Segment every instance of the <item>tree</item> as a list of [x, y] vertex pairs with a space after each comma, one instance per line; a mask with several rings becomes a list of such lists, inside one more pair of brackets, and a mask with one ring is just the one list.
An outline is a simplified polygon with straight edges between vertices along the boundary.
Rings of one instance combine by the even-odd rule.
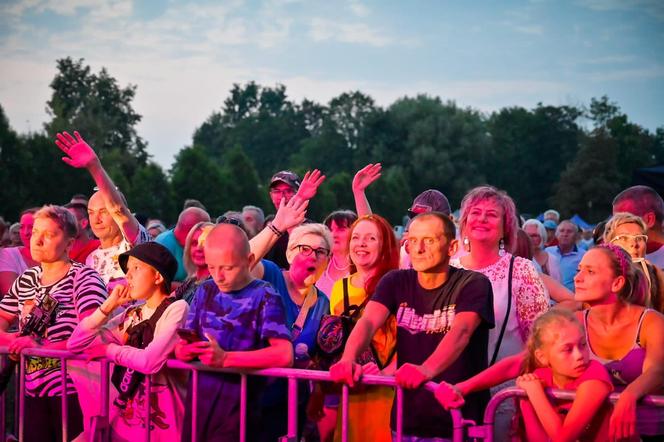
[[245, 205], [253, 205], [261, 207], [265, 207], [267, 200], [267, 190], [261, 184], [257, 173], [253, 163], [243, 150], [241, 146], [237, 145], [226, 152], [223, 163], [222, 170], [229, 177], [230, 191], [226, 205], [229, 209], [239, 210]]
[[130, 85], [122, 89], [103, 67], [98, 74], [92, 73], [90, 67], [84, 64], [83, 58], [75, 61], [68, 57], [57, 61], [57, 73], [50, 86], [53, 91], [51, 98], [47, 103], [47, 112], [52, 116], [52, 120], [44, 125], [49, 137], [53, 138], [57, 132], [78, 130], [96, 151], [103, 163], [106, 156], [115, 151], [114, 161], [119, 161], [119, 168], [129, 180], [140, 166], [144, 166], [148, 159], [146, 144], [138, 134], [135, 127], [142, 118], [132, 107], [132, 102], [135, 96], [136, 87]]
[[166, 175], [161, 167], [153, 162], [148, 162], [146, 165], [138, 169], [133, 178], [131, 186], [131, 193], [128, 197], [130, 209], [135, 212], [143, 214], [151, 218], [158, 218], [169, 224], [175, 220], [178, 214], [179, 207], [175, 207], [170, 184]]
[[577, 213], [591, 222], [598, 222], [611, 213], [611, 203], [613, 198], [621, 188], [618, 182], [618, 147], [616, 141], [602, 128], [598, 128], [590, 136], [585, 138], [575, 158], [561, 175], [560, 181], [556, 186], [556, 193], [550, 201], [565, 217], [569, 217]]
[[203, 148], [194, 146], [183, 149], [178, 153], [170, 172], [174, 204], [178, 207], [182, 207], [183, 202], [189, 198], [197, 199], [205, 205], [211, 216], [221, 214], [229, 208], [226, 201], [232, 189], [229, 179], [215, 162], [211, 161]]
[[31, 174], [31, 155], [10, 125], [3, 109], [0, 105], [0, 165], [0, 206], [1, 214], [8, 220], [17, 220], [19, 212], [29, 204], [31, 193], [30, 181], [25, 178]]

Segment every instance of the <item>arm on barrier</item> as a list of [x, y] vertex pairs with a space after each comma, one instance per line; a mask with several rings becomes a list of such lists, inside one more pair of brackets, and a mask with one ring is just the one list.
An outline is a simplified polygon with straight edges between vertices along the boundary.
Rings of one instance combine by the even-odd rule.
[[660, 389], [664, 384], [664, 316], [657, 312], [651, 310], [644, 318], [639, 339], [641, 345], [646, 351], [642, 374], [625, 388], [621, 393], [614, 407], [610, 422], [609, 436], [616, 439], [632, 437], [636, 432], [636, 402], [644, 396]]
[[[219, 348], [218, 344], [213, 340], [211, 336], [207, 336], [209, 340], [197, 343], [200, 347], [199, 357], [203, 363], [212, 367], [222, 368], [248, 368], [289, 367], [293, 365], [293, 351], [292, 344], [289, 340], [278, 338], [269, 338], [267, 347], [258, 350], [242, 351], [233, 351], [225, 352]], [[220, 352], [224, 354], [219, 358]]]
[[421, 365], [407, 364], [403, 365], [397, 370], [395, 375], [397, 384], [405, 388], [418, 388], [422, 383], [432, 379], [452, 364], [464, 350], [475, 330], [481, 322], [480, 316], [474, 312], [459, 312], [455, 316], [450, 330], [447, 332], [434, 351]]
[[355, 361], [360, 353], [369, 346], [370, 342], [376, 331], [387, 319], [390, 312], [383, 304], [369, 300], [362, 315], [354, 327], [348, 339], [341, 359], [330, 368], [330, 376], [336, 382], [343, 382], [353, 387], [362, 374], [362, 367], [358, 364]]

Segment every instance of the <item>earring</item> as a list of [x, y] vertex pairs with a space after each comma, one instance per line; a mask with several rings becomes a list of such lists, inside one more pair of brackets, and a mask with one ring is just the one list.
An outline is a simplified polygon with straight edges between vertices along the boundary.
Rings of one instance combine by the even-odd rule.
[[501, 238], [499, 242], [499, 256], [504, 256], [506, 252], [505, 251], [505, 246], [504, 239]]
[[464, 237], [463, 242], [464, 250], [465, 248], [466, 252], [470, 253], [471, 249], [469, 238], [466, 236], [467, 237]]

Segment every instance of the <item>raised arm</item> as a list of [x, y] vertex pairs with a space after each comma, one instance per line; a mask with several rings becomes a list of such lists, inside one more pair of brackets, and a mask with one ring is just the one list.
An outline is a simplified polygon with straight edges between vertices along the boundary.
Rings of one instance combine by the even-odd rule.
[[369, 164], [357, 172], [354, 177], [352, 183], [352, 189], [355, 202], [357, 215], [361, 217], [372, 213], [365, 191], [367, 187], [377, 180], [381, 175], [382, 166], [380, 162], [374, 164]]
[[55, 144], [67, 155], [61, 159], [69, 165], [76, 168], [83, 168], [87, 169], [95, 182], [104, 200], [105, 206], [121, 230], [124, 236], [129, 242], [133, 243], [139, 235], [139, 224], [137, 220], [131, 213], [120, 193], [103, 167], [97, 155], [76, 130], [73, 137], [68, 132], [58, 133]]

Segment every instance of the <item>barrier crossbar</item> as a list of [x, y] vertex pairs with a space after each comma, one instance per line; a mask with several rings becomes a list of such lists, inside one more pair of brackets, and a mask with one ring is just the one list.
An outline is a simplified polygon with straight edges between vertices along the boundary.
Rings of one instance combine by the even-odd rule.
[[[468, 437], [476, 439], [483, 439], [488, 442], [493, 442], [494, 438], [494, 432], [495, 414], [500, 404], [506, 400], [512, 398], [526, 398], [527, 394], [523, 389], [516, 387], [508, 387], [494, 394], [486, 407], [483, 419], [485, 423], [478, 425], [473, 421], [460, 419], [464, 427], [467, 427]], [[573, 401], [576, 396], [575, 391], [547, 388], [546, 392], [549, 397], [564, 400]], [[652, 395], [648, 395], [639, 400], [639, 405], [664, 408], [664, 396]], [[616, 403], [620, 396], [620, 392], [614, 392], [609, 395], [608, 399], [612, 404]]]
[[[283, 442], [297, 442], [297, 415], [298, 381], [333, 382], [328, 371], [309, 370], [288, 368], [274, 368], [254, 370], [223, 369], [206, 366], [198, 362], [188, 363], [177, 360], [167, 360], [166, 367], [191, 371], [192, 384], [191, 397], [193, 404], [191, 412], [192, 416], [192, 435], [196, 435], [198, 389], [198, 375], [200, 371], [236, 374], [240, 376], [240, 442], [246, 441], [247, 405], [247, 376], [255, 376], [285, 378], [288, 382], [288, 419], [287, 434], [280, 439]], [[87, 360], [87, 356], [62, 350], [32, 348], [23, 350], [20, 363], [18, 384], [20, 388], [16, 399], [19, 403], [17, 420], [19, 442], [24, 441], [25, 409], [25, 358], [29, 356], [55, 358], [61, 361], [60, 374], [63, 385], [62, 410], [63, 441], [68, 441], [67, 417], [68, 417], [66, 388], [67, 370], [67, 360]], [[101, 382], [100, 386], [101, 416], [96, 416], [91, 423], [91, 439], [96, 440], [110, 440], [110, 429], [108, 425], [109, 413], [109, 369], [110, 361], [101, 358]], [[396, 426], [396, 440], [401, 442], [403, 431], [403, 389], [396, 384], [393, 376], [364, 375], [358, 384], [392, 387], [396, 392], [397, 421]], [[349, 388], [345, 383], [342, 387], [341, 411], [342, 415], [342, 441], [346, 442], [348, 438], [349, 418], [348, 414]], [[463, 441], [465, 423], [459, 410], [451, 410], [453, 425], [453, 442]], [[145, 392], [151, 392], [151, 376], [145, 376]], [[429, 382], [421, 387], [433, 392], [438, 385], [433, 382]], [[145, 425], [144, 440], [150, 441], [150, 425]], [[150, 400], [145, 402], [146, 416], [150, 416]], [[0, 347], [0, 354], [8, 354], [8, 347]]]

